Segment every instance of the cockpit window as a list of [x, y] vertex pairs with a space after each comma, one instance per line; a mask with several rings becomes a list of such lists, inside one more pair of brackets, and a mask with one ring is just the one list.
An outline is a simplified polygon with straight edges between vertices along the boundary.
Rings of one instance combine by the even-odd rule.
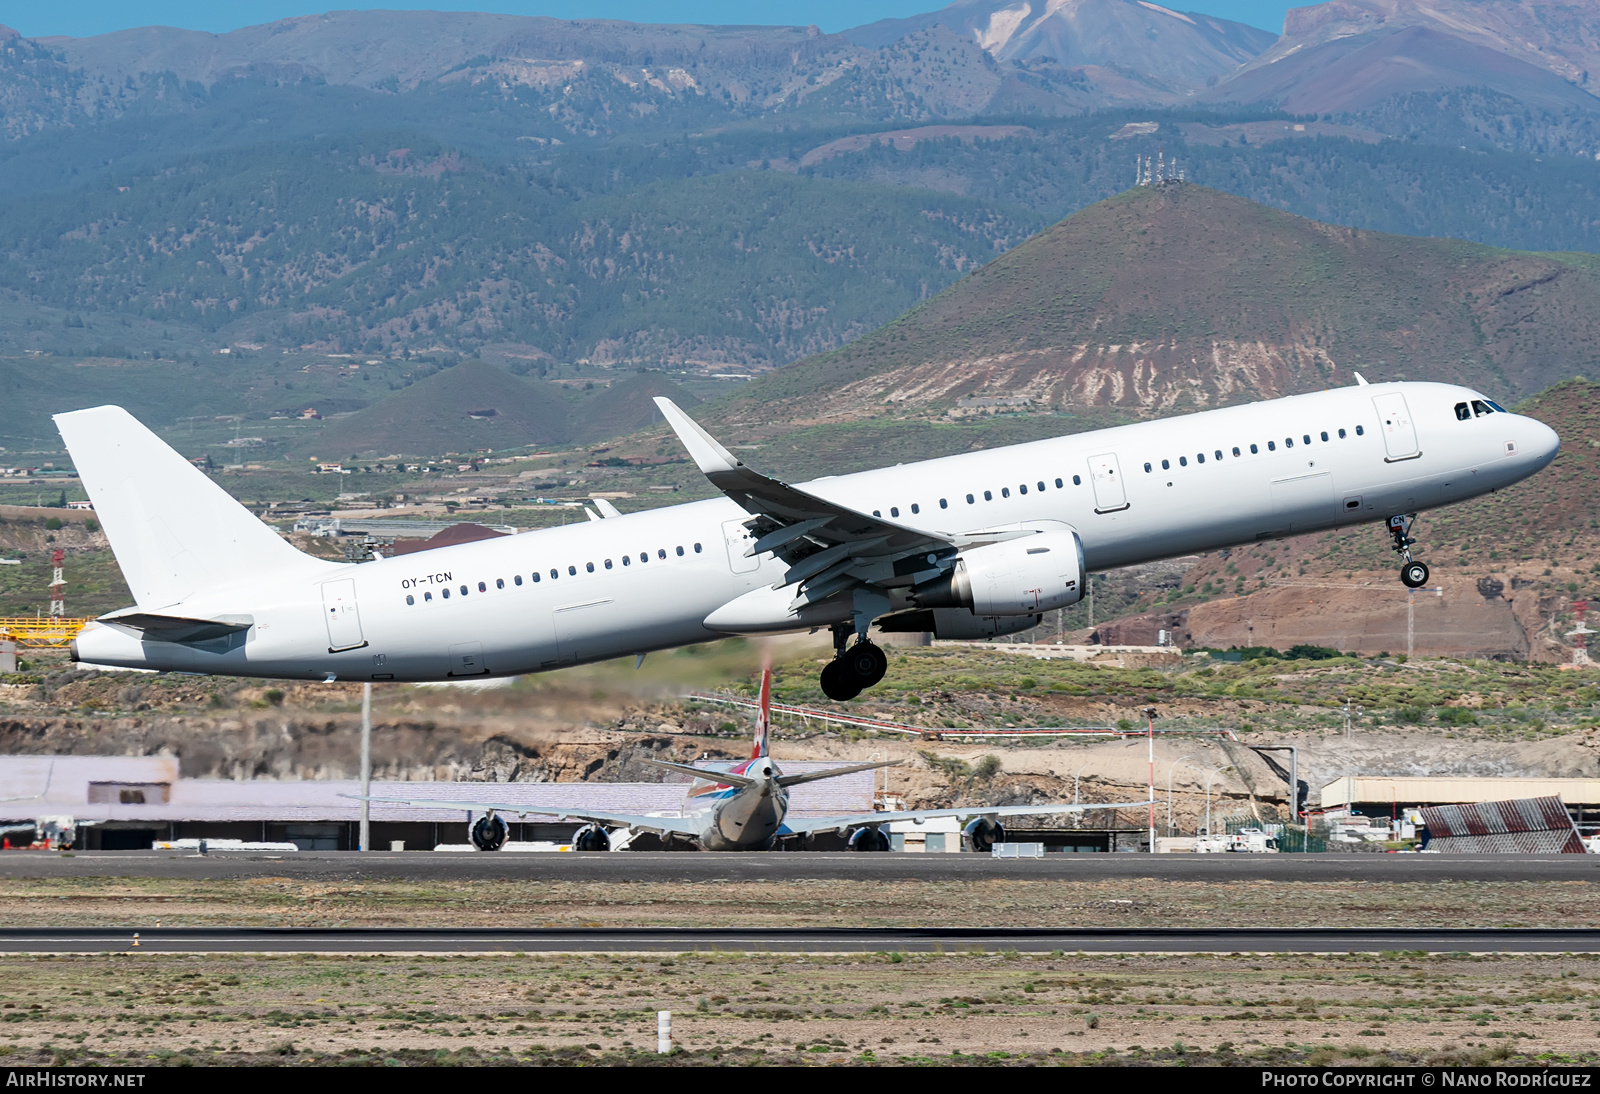
[[1463, 421], [1470, 419], [1471, 415], [1468, 402], [1460, 402], [1455, 405], [1454, 409], [1456, 418]]
[[1484, 400], [1493, 411], [1501, 413], [1509, 413], [1503, 406], [1491, 400]]
[[1481, 416], [1494, 413], [1485, 401], [1476, 399], [1472, 401], [1472, 408], [1475, 416]]

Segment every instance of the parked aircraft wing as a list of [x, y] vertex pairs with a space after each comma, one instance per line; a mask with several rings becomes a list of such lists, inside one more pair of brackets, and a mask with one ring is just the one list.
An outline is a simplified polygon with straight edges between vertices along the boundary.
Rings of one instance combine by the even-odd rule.
[[845, 816], [791, 819], [786, 821], [778, 836], [837, 830], [863, 826], [873, 826], [902, 821], [918, 821], [943, 817], [990, 817], [1053, 814], [1122, 808], [1149, 807], [1150, 801], [1071, 804], [1056, 803], [1016, 806], [981, 806], [890, 812], [877, 812]]
[[595, 811], [576, 811], [540, 806], [532, 807], [522, 804], [452, 801], [436, 799], [402, 799], [353, 795], [339, 795], [348, 798], [378, 803], [488, 812], [525, 817], [530, 815], [553, 816], [561, 820], [575, 820], [640, 830], [663, 835], [672, 834], [694, 837], [702, 835], [705, 825], [704, 818], [686, 817], [681, 818], [632, 815]]

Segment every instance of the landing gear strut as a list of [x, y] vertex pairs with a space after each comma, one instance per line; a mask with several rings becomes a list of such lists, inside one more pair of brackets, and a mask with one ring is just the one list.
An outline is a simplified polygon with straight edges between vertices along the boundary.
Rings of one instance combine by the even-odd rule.
[[1425, 586], [1429, 580], [1430, 572], [1426, 564], [1413, 559], [1410, 548], [1416, 541], [1410, 534], [1416, 520], [1415, 515], [1396, 515], [1389, 518], [1388, 529], [1393, 539], [1393, 550], [1401, 555], [1403, 562], [1400, 572], [1401, 581], [1407, 588], [1416, 589]]
[[834, 627], [835, 657], [822, 671], [820, 681], [824, 693], [832, 700], [842, 702], [855, 698], [862, 691], [880, 682], [887, 671], [887, 657], [877, 645], [860, 636], [854, 645], [847, 648], [846, 644], [853, 629], [849, 624], [841, 624]]

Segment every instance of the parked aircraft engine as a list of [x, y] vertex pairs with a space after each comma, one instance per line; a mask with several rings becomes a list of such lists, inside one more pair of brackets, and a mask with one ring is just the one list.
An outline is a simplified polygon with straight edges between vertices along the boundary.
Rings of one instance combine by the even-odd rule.
[[891, 844], [889, 834], [883, 831], [881, 826], [868, 826], [855, 829], [851, 834], [848, 841], [848, 850], [866, 852], [885, 852], [890, 850]]
[[976, 852], [988, 852], [996, 843], [1005, 842], [1005, 828], [996, 818], [984, 816], [973, 819], [963, 830], [963, 834], [969, 846]]
[[1081, 538], [1073, 531], [1055, 531], [1030, 535], [961, 553], [953, 568], [938, 578], [914, 587], [911, 600], [921, 608], [964, 608], [979, 616], [1028, 616], [1076, 604], [1087, 582]]
[[604, 827], [598, 824], [589, 824], [579, 829], [574, 835], [572, 841], [572, 846], [575, 851], [609, 851], [611, 847], [609, 834]]
[[500, 849], [508, 839], [509, 831], [507, 824], [498, 814], [488, 813], [476, 820], [471, 826], [469, 832], [470, 841], [478, 851], [494, 851]]

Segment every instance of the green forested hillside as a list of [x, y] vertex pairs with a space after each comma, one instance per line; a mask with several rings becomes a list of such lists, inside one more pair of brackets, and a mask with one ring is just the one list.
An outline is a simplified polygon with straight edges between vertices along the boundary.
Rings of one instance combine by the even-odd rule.
[[[767, 365], [833, 347], [877, 325], [1020, 241], [1040, 224], [1031, 213], [959, 196], [860, 183], [826, 183], [771, 171], [739, 171], [660, 182], [623, 194], [575, 192], [561, 175], [493, 167], [428, 142], [403, 136], [262, 147], [193, 157], [160, 172], [111, 176], [81, 190], [15, 201], [0, 218], [0, 285], [67, 312], [113, 312], [140, 322], [199, 328], [224, 344], [240, 340], [318, 349], [370, 352], [513, 341], [528, 343], [563, 361], [589, 357], [600, 363], [723, 362]], [[129, 332], [150, 345], [151, 329]]]

